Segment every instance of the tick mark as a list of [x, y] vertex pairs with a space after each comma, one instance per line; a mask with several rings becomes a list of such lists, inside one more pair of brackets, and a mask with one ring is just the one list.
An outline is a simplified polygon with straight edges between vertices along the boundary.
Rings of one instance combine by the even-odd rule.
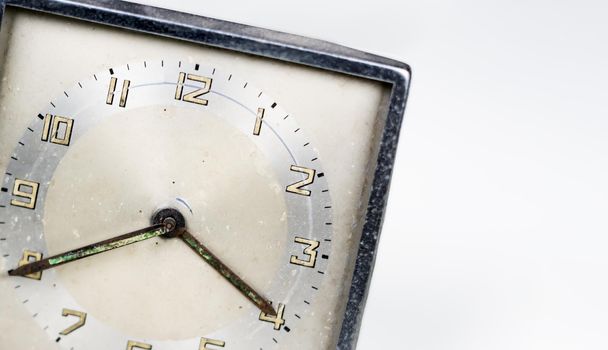
[[2, 187], [1, 190], [3, 192], [8, 192], [8, 189], [4, 187]]
[[274, 338], [272, 338], [275, 343], [278, 343], [276, 339]]
[[297, 314], [295, 314], [293, 315], [299, 319], [302, 318]]
[[28, 302], [30, 300], [28, 299], [24, 300], [22, 303], [24, 304]]
[[69, 96], [66, 91], [64, 91], [64, 95], [69, 98]]
[[182, 68], [181, 67], [181, 61], [178, 61], [178, 67]]
[[147, 64], [145, 60], [143, 63], [144, 64], [144, 68], [147, 68]]
[[213, 68], [212, 73], [212, 75], [214, 75], [216, 70], [217, 69]]
[[20, 142], [18, 142], [19, 145], [24, 146], [24, 143]]
[[331, 239], [324, 239], [324, 241], [329, 242], [331, 242]]
[[307, 303], [305, 304], [310, 305], [310, 302], [309, 302], [305, 300], [304, 299], [304, 303]]
[[328, 226], [333, 224], [329, 222], [324, 224], [327, 225], [328, 225]]
[[35, 131], [31, 128], [29, 127], [27, 128], [30, 132], [34, 132]]
[[247, 82], [246, 82], [243, 87], [244, 88], [246, 88], [248, 84]]
[[311, 160], [312, 161], [314, 161], [318, 159], [317, 157], [316, 157]]
[[200, 67], [200, 65], [199, 64], [195, 64], [195, 70], [198, 71]]
[[128, 63], [127, 65], [126, 65], [128, 70], [130, 70], [130, 67]]
[[0, 238], [0, 241], [6, 241], [6, 238]]
[[305, 147], [309, 145], [311, 143], [308, 142], [304, 144], [303, 147]]
[[52, 102], [50, 102], [51, 105], [55, 108], [56, 108], [55, 104]]
[[31, 316], [34, 318], [36, 318], [38, 315], [38, 313], [36, 313]]
[[328, 209], [333, 208], [330, 206], [326, 206], [323, 208]]
[[112, 76], [114, 74], [114, 70], [111, 68], [110, 67], [109, 71]]
[[19, 159], [13, 156], [11, 156], [11, 159], [16, 160], [17, 160]]
[[322, 259], [327, 259], [330, 257], [327, 255], [323, 254], [322, 257]]
[[54, 341], [59, 342], [61, 339], [61, 337], [59, 337]]
[[327, 192], [330, 190], [326, 189], [324, 190], [321, 191], [323, 192]]
[[4, 258], [11, 256], [8, 254], [4, 254], [3, 257], [6, 257]]
[[320, 172], [322, 173], [318, 173], [317, 175], [319, 178], [324, 177], [324, 173]]
[[296, 128], [298, 129], [294, 130], [294, 133], [298, 132], [300, 129], [301, 128]]
[[164, 60], [161, 60], [161, 67], [164, 67]]
[[324, 272], [322, 271], [317, 271], [318, 273], [324, 275]]
[[313, 288], [311, 289], [318, 290], [318, 288], [314, 286], [310, 286]]
[[44, 116], [42, 114], [38, 114], [38, 118], [42, 120], [44, 119]]
[[95, 74], [93, 75], [96, 81], [98, 80]]
[[260, 92], [258, 96], [258, 98], [260, 98], [263, 92]]
[[79, 81], [78, 83], [79, 87], [82, 88], [84, 87], [82, 85]]
[[285, 325], [284, 329], [286, 332], [290, 332], [290, 328], [286, 326]]
[[17, 289], [21, 287], [20, 285], [17, 285], [13, 288]]
[[228, 81], [230, 81], [232, 77], [232, 74], [230, 74], [228, 78]]
[[275, 108], [277, 105], [276, 101], [275, 103], [274, 101], [273, 104], [272, 103], [271, 108]]
[[289, 116], [290, 115], [286, 115], [283, 119], [284, 120], [288, 118]]

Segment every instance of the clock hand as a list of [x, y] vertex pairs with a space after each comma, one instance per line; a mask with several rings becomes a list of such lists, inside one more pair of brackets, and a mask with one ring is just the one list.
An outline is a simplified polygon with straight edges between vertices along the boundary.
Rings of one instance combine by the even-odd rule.
[[226, 279], [261, 310], [268, 315], [272, 316], [276, 316], [277, 314], [270, 302], [258, 293], [227, 266], [223, 263], [206, 247], [192, 235], [184, 229], [179, 235], [182, 240], [211, 266]]
[[72, 250], [44, 259], [26, 264], [12, 270], [7, 271], [10, 276], [22, 276], [34, 273], [48, 269], [77, 260], [118, 248], [155, 237], [167, 234], [175, 229], [175, 220], [168, 218], [162, 224], [158, 224], [139, 230]]

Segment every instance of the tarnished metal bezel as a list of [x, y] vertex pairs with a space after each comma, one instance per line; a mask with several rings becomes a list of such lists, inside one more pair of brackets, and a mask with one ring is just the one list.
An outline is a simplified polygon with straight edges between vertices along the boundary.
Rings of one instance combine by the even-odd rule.
[[408, 93], [411, 73], [409, 66], [400, 62], [323, 41], [215, 19], [148, 6], [119, 1], [89, 0], [72, 1], [64, 0], [0, 0], [0, 22], [6, 6], [16, 7], [53, 14], [196, 43], [204, 45], [318, 68], [387, 83], [391, 88], [390, 96], [385, 106], [380, 107], [387, 112], [377, 150], [376, 163], [358, 252], [348, 300], [341, 328], [337, 349], [355, 349], [370, 281], [387, 200], [397, 145]]

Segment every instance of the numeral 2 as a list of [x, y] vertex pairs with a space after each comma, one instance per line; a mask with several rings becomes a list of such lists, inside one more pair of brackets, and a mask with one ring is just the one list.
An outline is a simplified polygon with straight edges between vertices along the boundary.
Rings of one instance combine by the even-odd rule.
[[299, 181], [287, 186], [286, 191], [289, 192], [305, 196], [311, 196], [311, 191], [307, 189], [302, 189], [302, 187], [312, 184], [314, 181], [314, 177], [316, 173], [316, 170], [298, 166], [292, 165], [290, 168], [291, 171], [302, 173], [307, 175], [306, 179]]

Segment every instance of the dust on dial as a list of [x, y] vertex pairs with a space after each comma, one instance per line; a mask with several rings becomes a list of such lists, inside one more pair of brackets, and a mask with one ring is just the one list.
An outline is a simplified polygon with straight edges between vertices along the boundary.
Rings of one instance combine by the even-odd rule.
[[[43, 107], [15, 147], [4, 178], [0, 200], [0, 246], [5, 271], [98, 242], [141, 229], [158, 230], [136, 242], [82, 259], [51, 266], [26, 276], [4, 276], [14, 286], [18, 301], [32, 314], [32, 319], [61, 347], [67, 349], [263, 349], [280, 348], [287, 337], [302, 337], [305, 331], [302, 320], [314, 311], [315, 298], [321, 297], [331, 246], [331, 200], [321, 161], [310, 140], [279, 103], [249, 82], [215, 68], [176, 60], [149, 60], [115, 67], [82, 80]], [[178, 237], [170, 237], [150, 223], [155, 213], [166, 208], [176, 210], [185, 219], [185, 229], [271, 305], [277, 316], [262, 312], [226, 274], [221, 275], [205, 255]]]

